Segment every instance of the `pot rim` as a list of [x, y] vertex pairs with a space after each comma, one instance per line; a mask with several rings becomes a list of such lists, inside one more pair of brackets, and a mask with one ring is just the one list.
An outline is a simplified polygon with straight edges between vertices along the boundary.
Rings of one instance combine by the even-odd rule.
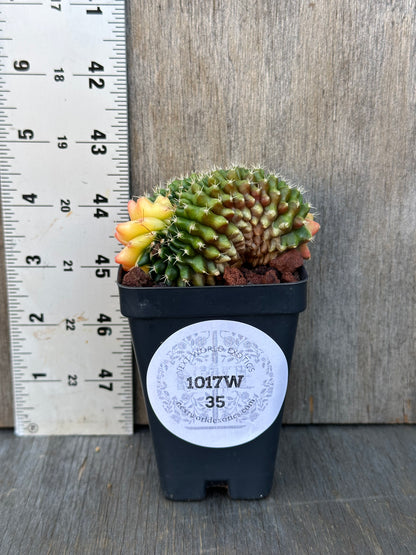
[[151, 318], [175, 318], [182, 317], [203, 319], [258, 315], [297, 314], [305, 310], [307, 302], [307, 284], [308, 278], [305, 268], [302, 269], [302, 280], [297, 282], [272, 284], [227, 285], [179, 287], [130, 287], [120, 284], [122, 271], [120, 266], [117, 283], [119, 290], [121, 312], [125, 317], [142, 319]]
[[256, 287], [254, 288], [263, 287], [289, 287], [294, 285], [307, 283], [308, 279], [308, 275], [304, 265], [299, 269], [302, 279], [295, 282], [291, 282], [264, 284], [255, 284], [233, 285], [196, 286], [194, 285], [187, 287], [168, 286], [164, 287], [138, 287], [126, 286], [122, 284], [123, 269], [120, 264], [117, 275], [117, 284], [120, 289], [135, 290], [144, 290], [149, 291], [153, 290], [164, 291], [171, 291], [179, 290], [181, 291], [194, 289], [195, 290], [218, 290], [222, 289], [231, 290], [236, 290], [249, 287]]

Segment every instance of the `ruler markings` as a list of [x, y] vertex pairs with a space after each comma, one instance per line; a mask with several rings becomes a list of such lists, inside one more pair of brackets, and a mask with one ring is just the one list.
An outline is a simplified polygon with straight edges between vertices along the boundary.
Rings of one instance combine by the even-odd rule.
[[112, 378], [108, 379], [107, 378], [104, 378], [100, 379], [86, 379], [83, 381], [88, 382], [97, 382], [101, 383], [110, 382], [108, 383], [120, 382], [124, 383], [124, 380], [122, 379], [116, 379]]
[[[4, 42], [0, 79], [1, 94], [0, 107], [0, 151], [12, 356], [15, 397], [16, 431], [19, 435], [132, 433], [131, 348], [127, 323], [121, 315], [114, 289], [117, 267], [102, 263], [102, 257], [110, 259], [115, 252], [111, 211], [115, 210], [122, 220], [127, 214], [119, 206], [129, 197], [127, 123], [125, 35], [114, 19], [124, 20], [124, 1], [112, 2], [59, 4], [62, 10], [39, 11], [38, 6], [51, 7], [48, 2], [0, 2], [1, 17], [6, 23], [8, 41]], [[51, 47], [49, 52], [37, 51], [36, 28], [41, 28]], [[26, 94], [24, 77], [43, 77], [31, 80], [31, 95]], [[26, 230], [19, 218], [21, 208], [30, 223]], [[92, 199], [105, 197], [111, 202], [91, 204]], [[12, 15], [19, 5], [19, 26]], [[107, 140], [87, 141], [91, 134]], [[29, 149], [21, 149], [18, 143], [36, 145]], [[93, 209], [93, 219], [85, 208]], [[115, 414], [122, 410], [122, 419]], [[32, 275], [28, 269], [39, 270]], [[109, 152], [114, 147], [116, 156]], [[116, 134], [113, 129], [124, 130]]]
[[21, 380], [21, 383], [60, 383], [63, 381], [61, 380], [52, 380], [42, 379], [24, 380], [25, 379]]
[[[0, 75], [15, 76], [20, 77], [39, 76], [45, 76], [48, 74], [44, 73], [32, 73], [18, 74], [11, 72], [1, 72]], [[9, 90], [8, 92], [10, 92]]]
[[[91, 77], [91, 73], [74, 73], [73, 76], [78, 77]], [[118, 77], [118, 75], [116, 74], [107, 74], [99, 73], [100, 77]]]
[[[84, 326], [94, 326], [99, 327], [103, 325], [99, 323], [92, 323], [90, 324], [81, 324]], [[123, 326], [124, 328], [125, 324], [123, 323], [112, 323], [112, 327], [117, 326]]]
[[87, 6], [92, 7], [90, 6], [95, 6], [100, 7], [98, 6], [115, 7], [119, 7], [119, 4], [115, 3], [111, 3], [101, 2], [101, 1], [98, 3], [84, 3], [70, 2], [69, 4], [72, 6]]

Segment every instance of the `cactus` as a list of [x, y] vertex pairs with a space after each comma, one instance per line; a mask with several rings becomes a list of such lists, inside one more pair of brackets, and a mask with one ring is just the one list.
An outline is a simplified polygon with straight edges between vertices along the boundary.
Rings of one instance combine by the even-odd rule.
[[305, 202], [299, 189], [290, 186], [278, 176], [266, 173], [263, 169], [246, 169], [239, 166], [226, 170], [217, 170], [204, 174], [193, 174], [188, 177], [172, 181], [149, 197], [140, 197], [137, 201], [129, 200], [128, 207], [130, 221], [119, 224], [116, 229], [116, 237], [125, 247], [116, 258], [116, 262], [122, 265], [125, 271], [137, 265], [148, 272], [154, 281], [178, 286], [191, 285], [215, 285], [217, 277], [223, 274], [227, 266], [238, 267], [244, 264], [254, 267], [267, 264], [289, 249], [298, 249], [303, 258], [308, 259], [311, 255], [307, 244], [319, 229], [319, 224], [313, 220], [309, 204]]

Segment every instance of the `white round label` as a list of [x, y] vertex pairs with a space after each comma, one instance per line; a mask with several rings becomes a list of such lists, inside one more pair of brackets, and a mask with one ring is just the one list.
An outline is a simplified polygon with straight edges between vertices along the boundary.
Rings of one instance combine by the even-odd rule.
[[172, 334], [157, 350], [148, 366], [147, 387], [150, 403], [157, 417], [169, 431], [184, 440], [196, 445], [219, 448], [235, 446], [248, 442], [264, 432], [275, 420], [281, 409], [286, 393], [288, 377], [288, 366], [283, 351], [267, 334], [252, 326], [240, 322], [224, 320], [209, 320], [185, 327]]

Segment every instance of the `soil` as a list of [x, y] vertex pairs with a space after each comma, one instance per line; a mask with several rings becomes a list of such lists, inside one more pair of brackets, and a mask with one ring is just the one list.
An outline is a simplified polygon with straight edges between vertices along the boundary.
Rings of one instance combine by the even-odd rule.
[[[296, 250], [289, 250], [274, 259], [270, 261], [269, 265], [254, 267], [227, 267], [223, 275], [217, 278], [217, 285], [238, 285], [261, 284], [287, 283], [300, 281], [299, 270], [303, 265], [304, 260], [300, 253]], [[135, 267], [124, 274], [122, 284], [131, 287], [163, 287], [163, 284], [156, 283], [140, 267]]]

